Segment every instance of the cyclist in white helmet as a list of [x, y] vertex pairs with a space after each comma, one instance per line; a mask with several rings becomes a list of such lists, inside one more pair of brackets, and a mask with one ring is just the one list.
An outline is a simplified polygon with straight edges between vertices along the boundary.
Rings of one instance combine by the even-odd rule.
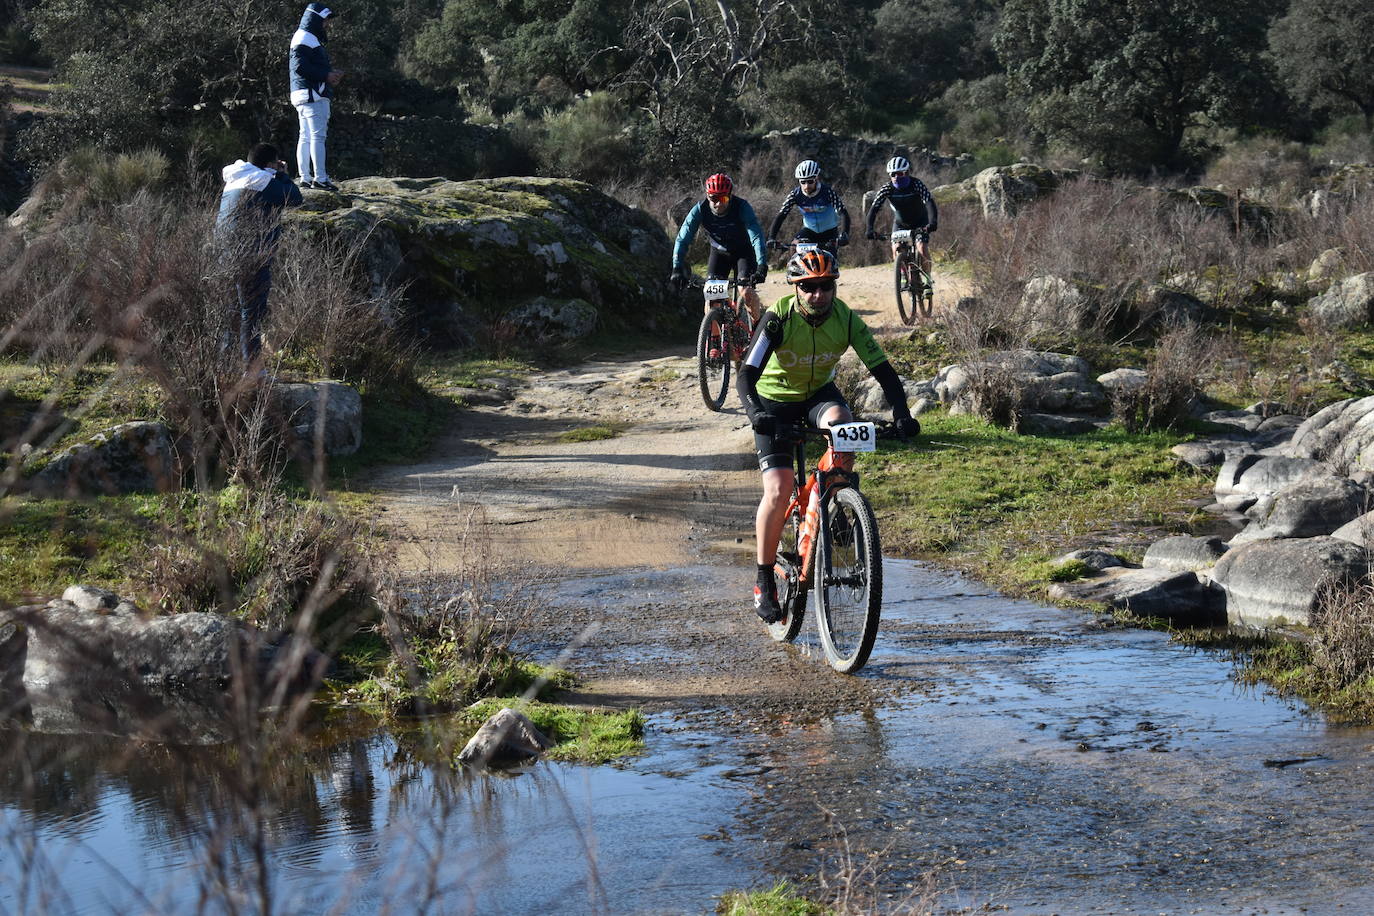
[[[899, 155], [890, 159], [886, 167], [890, 181], [879, 189], [867, 213], [867, 239], [877, 239], [874, 227], [878, 210], [885, 201], [893, 211], [893, 231], [912, 229], [921, 268], [929, 275], [931, 268], [929, 249], [929, 235], [938, 228], [938, 208], [927, 187], [918, 179], [911, 175], [911, 165], [907, 159]], [[894, 260], [898, 255], [895, 242], [892, 247]]]
[[775, 239], [787, 215], [795, 206], [802, 213], [803, 225], [796, 235], [794, 240], [814, 242], [833, 254], [849, 242], [850, 216], [840, 196], [828, 185], [820, 181], [821, 166], [815, 161], [808, 159], [798, 163], [794, 173], [798, 183], [785, 200], [773, 222], [768, 237], [770, 247], [782, 247]]

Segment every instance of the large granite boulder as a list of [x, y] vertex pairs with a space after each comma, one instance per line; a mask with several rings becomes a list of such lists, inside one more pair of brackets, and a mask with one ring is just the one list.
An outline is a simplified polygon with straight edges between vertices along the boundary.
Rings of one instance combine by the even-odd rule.
[[1062, 354], [1022, 349], [992, 353], [978, 363], [944, 367], [931, 382], [938, 398], [955, 414], [973, 412], [972, 390], [979, 377], [992, 373], [1006, 376], [1009, 384], [1016, 389], [1022, 411], [1062, 411], [1091, 413], [1103, 410], [1108, 406], [1108, 398], [1104, 389], [1093, 380], [1088, 363], [1079, 357]]
[[1093, 305], [1088, 295], [1077, 284], [1061, 277], [1048, 275], [1033, 277], [1025, 284], [1018, 306], [1018, 318], [1029, 330], [1032, 335], [1043, 335], [1084, 328], [1090, 323]]
[[1214, 485], [1214, 494], [1222, 505], [1234, 511], [1244, 511], [1260, 500], [1298, 482], [1316, 477], [1328, 477], [1332, 475], [1331, 468], [1323, 462], [1308, 458], [1294, 458], [1247, 453], [1234, 456], [1224, 463]]
[[1260, 627], [1309, 624], [1313, 609], [1327, 590], [1361, 580], [1369, 574], [1369, 557], [1362, 546], [1331, 537], [1255, 541], [1233, 548], [1219, 559], [1212, 578], [1225, 591], [1227, 616], [1231, 623]]
[[1144, 568], [1155, 568], [1176, 572], [1196, 572], [1211, 569], [1228, 549], [1219, 537], [1199, 537], [1183, 535], [1175, 535], [1158, 540], [1148, 548], [1142, 562]]
[[73, 498], [102, 494], [108, 495], [144, 492], [167, 492], [180, 489], [181, 475], [170, 432], [163, 423], [154, 421], [134, 421], [113, 427], [67, 449], [55, 457], [28, 480], [28, 489], [37, 495]]
[[1361, 273], [1332, 284], [1324, 293], [1311, 299], [1308, 305], [1311, 315], [1327, 327], [1339, 329], [1359, 327], [1368, 324], [1374, 311], [1374, 273]]
[[1337, 473], [1349, 476], [1356, 472], [1374, 470], [1374, 396], [1355, 399], [1348, 399], [1331, 404], [1316, 413], [1299, 426], [1286, 447], [1287, 453], [1295, 457], [1315, 459], [1326, 463]]
[[1283, 488], [1266, 498], [1262, 498], [1246, 512], [1254, 521], [1230, 541], [1233, 546], [1263, 539], [1280, 538], [1302, 538], [1328, 534], [1360, 515], [1368, 508], [1369, 494], [1365, 487], [1353, 480], [1328, 474], [1304, 479]]
[[405, 283], [408, 301], [420, 326], [438, 340], [463, 340], [475, 324], [507, 327], [528, 317], [521, 309], [534, 299], [576, 304], [577, 326], [584, 329], [594, 309], [599, 323], [625, 329], [660, 331], [680, 321], [681, 310], [660, 308], [660, 304], [674, 299], [665, 282], [672, 252], [665, 232], [649, 215], [622, 204], [588, 184], [568, 179], [512, 178], [452, 181], [441, 178], [363, 178], [340, 182], [340, 195], [313, 195], [309, 206], [287, 217], [335, 237], [360, 240], [364, 247], [363, 268], [374, 281]]
[[1076, 179], [1080, 173], [1075, 170], [1045, 168], [1025, 161], [1008, 166], [999, 166], [985, 169], [969, 180], [976, 192], [985, 218], [1010, 218], [1028, 203], [1052, 193], [1066, 182]]

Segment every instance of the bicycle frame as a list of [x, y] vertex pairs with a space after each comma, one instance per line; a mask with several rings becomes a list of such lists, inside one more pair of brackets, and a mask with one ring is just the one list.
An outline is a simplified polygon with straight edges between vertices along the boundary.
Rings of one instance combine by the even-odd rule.
[[794, 482], [793, 493], [783, 517], [790, 517], [794, 510], [802, 514], [803, 522], [798, 537], [799, 570], [798, 582], [805, 589], [812, 588], [813, 558], [819, 522], [819, 506], [833, 490], [849, 486], [857, 487], [859, 480], [857, 472], [836, 468], [837, 455], [827, 433], [827, 448], [818, 461], [816, 469], [803, 479], [805, 472], [805, 447], [808, 436], [802, 436], [794, 447]]

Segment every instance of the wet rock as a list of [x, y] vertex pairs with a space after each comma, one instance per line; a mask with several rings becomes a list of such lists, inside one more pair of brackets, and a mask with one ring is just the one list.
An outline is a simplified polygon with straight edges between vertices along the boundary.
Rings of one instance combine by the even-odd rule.
[[1182, 443], [1171, 448], [1171, 452], [1183, 462], [1199, 469], [1208, 470], [1222, 466], [1227, 460], [1257, 453], [1258, 449], [1252, 438], [1238, 436], [1230, 438], [1212, 438]]
[[1262, 499], [1247, 512], [1254, 522], [1231, 540], [1232, 546], [1256, 540], [1275, 538], [1300, 538], [1329, 534], [1338, 527], [1359, 516], [1368, 506], [1369, 494], [1365, 487], [1348, 478], [1329, 475], [1299, 481], [1275, 492], [1271, 498]]
[[1211, 569], [1228, 548], [1219, 537], [1200, 537], [1177, 535], [1158, 540], [1147, 549], [1143, 562], [1144, 568], [1156, 568], [1177, 572], [1196, 572]]
[[1257, 541], [1232, 548], [1218, 562], [1212, 578], [1225, 591], [1227, 617], [1231, 623], [1260, 627], [1308, 624], [1313, 609], [1324, 590], [1360, 580], [1369, 573], [1369, 558], [1363, 547], [1332, 537]]
[[29, 490], [36, 495], [76, 498], [94, 495], [112, 495], [145, 492], [169, 492], [180, 488], [180, 472], [174, 451], [170, 432], [165, 424], [153, 421], [135, 421], [110, 428], [59, 454], [28, 481]]
[[1328, 327], [1335, 329], [1359, 327], [1369, 323], [1374, 307], [1374, 273], [1361, 273], [1332, 284], [1326, 292], [1309, 301], [1308, 308], [1313, 317]]
[[542, 734], [527, 716], [507, 707], [499, 711], [484, 723], [459, 754], [459, 762], [480, 766], [504, 766], [521, 763], [541, 755], [556, 743]]
[[357, 391], [341, 382], [327, 380], [309, 383], [279, 384], [273, 387], [274, 406], [287, 432], [287, 440], [296, 457], [309, 461], [320, 452], [329, 456], [344, 456], [356, 453], [362, 445], [362, 400]]
[[1069, 599], [1105, 605], [1141, 616], [1162, 617], [1189, 623], [1209, 622], [1217, 613], [1216, 595], [1203, 584], [1194, 572], [1176, 572], [1164, 569], [1122, 569], [1109, 569], [1099, 578], [1052, 585], [1049, 590], [1050, 597], [1062, 600]]
[[147, 619], [135, 613], [108, 614], [85, 610], [63, 600], [49, 605], [27, 617], [28, 642], [23, 677], [25, 688], [32, 692], [83, 681], [101, 672], [109, 680], [160, 688], [222, 686], [230, 680], [236, 655], [242, 649], [242, 628], [236, 621], [218, 615], [193, 613]]

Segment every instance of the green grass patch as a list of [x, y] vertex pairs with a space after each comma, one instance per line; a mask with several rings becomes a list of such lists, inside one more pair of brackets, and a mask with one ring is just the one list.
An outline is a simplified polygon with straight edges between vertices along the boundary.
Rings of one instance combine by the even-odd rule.
[[724, 916], [824, 916], [832, 912], [830, 908], [805, 898], [796, 887], [785, 881], [781, 881], [768, 890], [743, 892], [743, 891], [728, 892], [721, 897], [715, 912]]
[[597, 441], [617, 438], [622, 432], [624, 427], [609, 425], [595, 425], [593, 426], [581, 427], [563, 432], [557, 437], [559, 441], [568, 443]]
[[1093, 546], [1105, 535], [1126, 532], [1144, 541], [1188, 529], [1192, 510], [1184, 503], [1208, 492], [1212, 481], [1177, 463], [1167, 450], [1184, 437], [1165, 433], [1128, 434], [1116, 428], [1072, 437], [1022, 436], [972, 417], [929, 414], [922, 417], [923, 433], [913, 445], [883, 444], [879, 451], [859, 458], [864, 490], [879, 515], [885, 546], [893, 553], [939, 560], [965, 569], [998, 586], [1017, 592], [1044, 587], [1050, 559], [1076, 547]]
[[473, 725], [479, 726], [503, 708], [510, 707], [524, 713], [541, 732], [558, 743], [546, 756], [550, 759], [583, 763], [599, 764], [643, 752], [644, 718], [638, 710], [604, 711], [539, 702], [522, 703], [518, 698], [499, 698], [493, 697], [476, 703], [463, 712], [463, 718]]
[[136, 495], [116, 497], [96, 497], [88, 500], [34, 499], [22, 495], [0, 498], [0, 601], [15, 603], [59, 596], [68, 585], [80, 582], [119, 591], [128, 587], [130, 572], [153, 545], [161, 542], [159, 521], [171, 496]]

